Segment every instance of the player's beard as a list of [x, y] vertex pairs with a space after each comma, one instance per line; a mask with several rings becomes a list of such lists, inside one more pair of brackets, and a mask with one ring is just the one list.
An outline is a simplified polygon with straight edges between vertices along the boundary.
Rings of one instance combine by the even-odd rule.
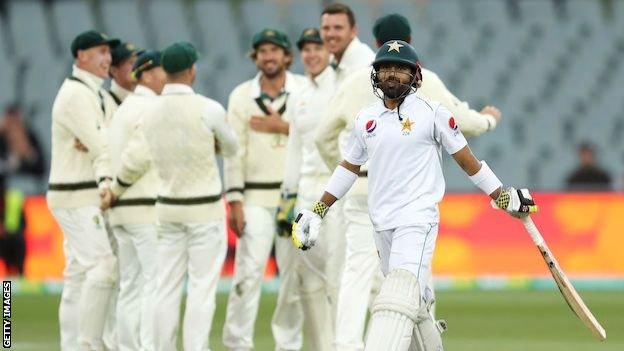
[[385, 97], [392, 100], [400, 98], [406, 96], [409, 92], [412, 86], [408, 83], [402, 83], [397, 78], [391, 78], [379, 83], [379, 87], [383, 92]]
[[267, 78], [272, 79], [277, 77], [283, 73], [285, 69], [285, 66], [278, 63], [278, 64], [275, 65], [271, 67], [261, 67], [260, 69], [263, 75]]

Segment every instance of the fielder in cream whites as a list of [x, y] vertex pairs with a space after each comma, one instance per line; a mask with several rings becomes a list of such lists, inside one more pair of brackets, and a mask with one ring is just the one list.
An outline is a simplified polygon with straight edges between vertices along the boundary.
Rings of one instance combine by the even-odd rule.
[[[87, 31], [78, 35], [71, 44], [72, 54], [75, 60], [72, 75], [64, 81], [55, 99], [52, 111], [52, 144], [51, 165], [47, 198], [48, 205], [63, 231], [64, 241], [63, 247], [66, 261], [64, 272], [64, 285], [59, 310], [61, 349], [66, 350], [103, 350], [103, 330], [111, 293], [117, 279], [117, 263], [109, 241], [104, 219], [99, 208], [99, 194], [107, 189], [111, 174], [108, 147], [104, 127], [107, 114], [102, 84], [107, 77], [111, 61], [110, 48], [119, 44], [119, 40], [110, 38], [96, 31]], [[90, 152], [79, 151], [75, 146], [78, 138]]]
[[385, 277], [378, 296], [373, 303], [369, 329], [365, 346], [368, 351], [405, 351], [409, 350], [430, 351], [442, 350], [441, 336], [427, 308], [431, 298], [425, 288], [429, 279], [439, 220], [438, 202], [442, 199], [445, 186], [441, 164], [442, 148], [450, 154], [476, 185], [489, 196], [496, 205], [514, 216], [522, 217], [538, 210], [527, 189], [505, 188], [486, 163], [477, 159], [472, 153], [452, 114], [438, 103], [431, 102], [413, 93], [421, 86], [422, 74], [415, 49], [408, 42], [393, 40], [382, 45], [376, 56], [371, 77], [372, 87], [381, 100], [359, 112], [343, 160], [334, 172], [321, 199], [308, 210], [300, 211], [293, 227], [292, 240], [299, 249], [308, 250], [316, 244], [321, 224], [331, 205], [348, 191], [355, 181], [361, 165], [368, 161], [369, 214], [375, 231], [375, 243], [379, 253], [381, 268]]
[[225, 156], [234, 154], [238, 146], [233, 132], [226, 122], [226, 113], [223, 107], [215, 101], [195, 93], [191, 87], [196, 75], [197, 50], [188, 42], [177, 42], [164, 49], [162, 56], [162, 66], [167, 74], [167, 83], [164, 87], [161, 96], [141, 115], [141, 124], [129, 142], [121, 157], [121, 165], [114, 182], [103, 203], [112, 202], [130, 188], [152, 167], [156, 170], [160, 181], [155, 205], [158, 237], [157, 270], [159, 274], [156, 285], [155, 311], [155, 349], [164, 351], [175, 350], [179, 322], [177, 318], [181, 304], [185, 278], [189, 281], [183, 325], [183, 349], [188, 350], [209, 350], [208, 339], [216, 304], [215, 297], [217, 284], [226, 252], [225, 211], [221, 193], [222, 188], [215, 156], [217, 149]]
[[[159, 186], [159, 180], [155, 169], [150, 164], [149, 169], [122, 194], [109, 211], [109, 219], [117, 242], [120, 279], [120, 285], [117, 306], [117, 338], [119, 350], [152, 350], [154, 346], [154, 301], [156, 285], [157, 234], [155, 224], [157, 220], [154, 207]], [[121, 156], [135, 133], [141, 133], [141, 119], [150, 106], [156, 102], [157, 95], [161, 93], [166, 81], [166, 75], [161, 65], [161, 51], [148, 51], [139, 55], [133, 67], [132, 74], [137, 80], [138, 85], [119, 108], [111, 122], [108, 132], [112, 166], [116, 173], [121, 169]]]

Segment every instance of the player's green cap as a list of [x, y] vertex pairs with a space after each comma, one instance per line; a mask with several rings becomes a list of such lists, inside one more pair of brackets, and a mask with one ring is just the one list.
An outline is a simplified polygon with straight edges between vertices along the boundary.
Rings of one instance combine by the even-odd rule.
[[394, 63], [407, 65], [415, 69], [419, 60], [417, 53], [413, 46], [406, 42], [401, 40], [392, 40], [383, 44], [379, 49], [373, 62], [373, 66], [376, 71], [381, 63]]
[[385, 43], [391, 40], [402, 40], [407, 42], [411, 36], [411, 28], [407, 19], [407, 18], [399, 14], [394, 13], [378, 18], [373, 27], [373, 35], [379, 43]]
[[123, 42], [112, 49], [111, 53], [112, 59], [112, 65], [114, 66], [118, 65], [124, 61], [132, 56], [141, 54], [144, 50], [140, 49], [133, 44], [127, 42]]
[[193, 45], [189, 42], [176, 42], [167, 47], [162, 54], [161, 61], [163, 69], [168, 73], [175, 73], [190, 68], [199, 58], [199, 54]]
[[108, 45], [112, 48], [114, 48], [120, 44], [119, 39], [111, 38], [105, 34], [94, 30], [90, 30], [81, 33], [74, 38], [72, 42], [70, 47], [73, 57], [77, 57], [78, 51], [81, 50], [85, 50], [96, 46], [103, 45]]
[[315, 43], [322, 44], [323, 42], [321, 38], [319, 30], [316, 28], [308, 28], [303, 30], [296, 44], [297, 44], [298, 49], [301, 50], [306, 43]]
[[252, 38], [252, 47], [255, 51], [260, 44], [267, 43], [271, 43], [281, 47], [287, 50], [291, 50], [291, 44], [288, 36], [284, 33], [278, 30], [270, 28], [266, 28], [255, 34]]
[[153, 50], [149, 50], [139, 54], [139, 55], [133, 67], [132, 74], [135, 79], [139, 79], [142, 73], [151, 69], [155, 67], [161, 66], [161, 61], [162, 53], [159, 51]]

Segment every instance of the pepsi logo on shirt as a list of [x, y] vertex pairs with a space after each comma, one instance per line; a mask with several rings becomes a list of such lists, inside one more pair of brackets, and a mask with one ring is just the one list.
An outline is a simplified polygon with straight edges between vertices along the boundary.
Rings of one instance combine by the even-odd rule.
[[371, 133], [376, 129], [377, 125], [376, 121], [374, 120], [368, 120], [365, 126], [367, 133]]

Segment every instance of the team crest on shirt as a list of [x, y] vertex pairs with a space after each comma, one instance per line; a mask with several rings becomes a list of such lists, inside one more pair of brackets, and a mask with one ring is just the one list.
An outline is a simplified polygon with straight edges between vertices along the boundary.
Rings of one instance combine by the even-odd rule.
[[408, 135], [410, 134], [412, 130], [412, 125], [415, 123], [409, 119], [409, 117], [400, 122], [402, 126], [402, 130], [401, 131], [403, 135]]

